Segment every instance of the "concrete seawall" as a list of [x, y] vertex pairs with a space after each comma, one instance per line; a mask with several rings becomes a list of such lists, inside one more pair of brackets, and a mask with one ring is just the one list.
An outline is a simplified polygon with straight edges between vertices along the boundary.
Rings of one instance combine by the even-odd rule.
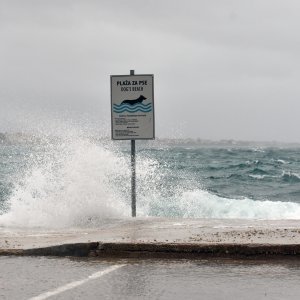
[[254, 245], [224, 244], [204, 245], [206, 244], [192, 244], [142, 243], [100, 243], [94, 242], [90, 243], [67, 244], [42, 248], [24, 249], [0, 249], [0, 255], [31, 256], [64, 256], [87, 257], [112, 258], [112, 257], [125, 258], [206, 258], [210, 257], [239, 258], [271, 258], [271, 259], [287, 257], [300, 257], [300, 244], [282, 245], [276, 245], [258, 244]]
[[211, 220], [164, 219], [148, 218], [143, 219], [109, 220], [98, 224], [93, 223], [86, 227], [67, 229], [34, 229], [0, 228], [0, 255], [30, 255], [92, 257], [107, 258], [111, 257], [134, 258], [186, 258], [217, 257], [240, 258], [280, 258], [284, 257], [295, 258], [300, 258], [300, 222], [296, 220], [280, 221]]

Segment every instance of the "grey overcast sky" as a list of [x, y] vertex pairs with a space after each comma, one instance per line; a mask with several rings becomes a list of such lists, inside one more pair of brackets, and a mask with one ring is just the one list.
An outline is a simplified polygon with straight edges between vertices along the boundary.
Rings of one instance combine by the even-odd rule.
[[288, 142], [300, 142], [300, 83], [300, 1], [286, 0], [140, 0], [0, 0], [0, 131], [24, 129], [30, 123], [38, 127], [42, 118], [69, 118], [74, 123], [89, 120], [91, 127], [110, 126], [110, 98], [109, 75], [128, 74], [130, 69], [142, 74], [155, 74], [156, 134], [160, 137], [189, 137], [210, 139], [273, 140]]

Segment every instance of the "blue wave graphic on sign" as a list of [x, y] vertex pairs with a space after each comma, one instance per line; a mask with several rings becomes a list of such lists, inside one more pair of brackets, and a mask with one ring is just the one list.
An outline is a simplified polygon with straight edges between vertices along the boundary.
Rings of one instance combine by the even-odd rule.
[[140, 103], [132, 104], [123, 103], [119, 104], [113, 104], [113, 111], [116, 113], [131, 112], [129, 113], [140, 112], [151, 112], [152, 108], [152, 107], [151, 103], [146, 104]]

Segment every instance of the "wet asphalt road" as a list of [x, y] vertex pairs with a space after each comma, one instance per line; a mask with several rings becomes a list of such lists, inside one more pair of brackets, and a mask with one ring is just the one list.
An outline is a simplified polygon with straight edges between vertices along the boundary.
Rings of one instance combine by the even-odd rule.
[[273, 262], [255, 261], [207, 260], [105, 260], [33, 257], [4, 257], [0, 258], [0, 299], [33, 299], [37, 300], [46, 299], [228, 299], [300, 299], [300, 261], [277, 261]]

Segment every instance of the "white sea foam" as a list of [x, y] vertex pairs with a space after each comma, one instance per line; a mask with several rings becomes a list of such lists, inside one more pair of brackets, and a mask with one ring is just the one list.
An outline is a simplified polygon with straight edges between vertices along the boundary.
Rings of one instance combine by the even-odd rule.
[[288, 164], [288, 162], [282, 159], [277, 159], [277, 162], [281, 164]]
[[263, 179], [268, 175], [256, 175], [250, 174], [249, 177], [256, 179]]
[[300, 219], [300, 204], [290, 202], [274, 201], [264, 200], [266, 201], [254, 200], [248, 198], [240, 199], [231, 199], [218, 196], [202, 189], [190, 190], [184, 190], [177, 186], [174, 196], [168, 197], [163, 197], [159, 194], [149, 194], [145, 199], [141, 199], [141, 206], [139, 210], [139, 215], [148, 216], [172, 217], [193, 218], [209, 218], [232, 219], [263, 219], [267, 220]]
[[183, 216], [191, 218], [223, 218], [246, 219], [267, 219], [271, 220], [280, 219], [300, 219], [300, 205], [296, 203], [287, 202], [260, 201], [248, 199], [229, 199], [220, 197], [203, 190], [196, 190], [194, 191], [185, 191], [179, 198], [177, 204], [180, 209]]

